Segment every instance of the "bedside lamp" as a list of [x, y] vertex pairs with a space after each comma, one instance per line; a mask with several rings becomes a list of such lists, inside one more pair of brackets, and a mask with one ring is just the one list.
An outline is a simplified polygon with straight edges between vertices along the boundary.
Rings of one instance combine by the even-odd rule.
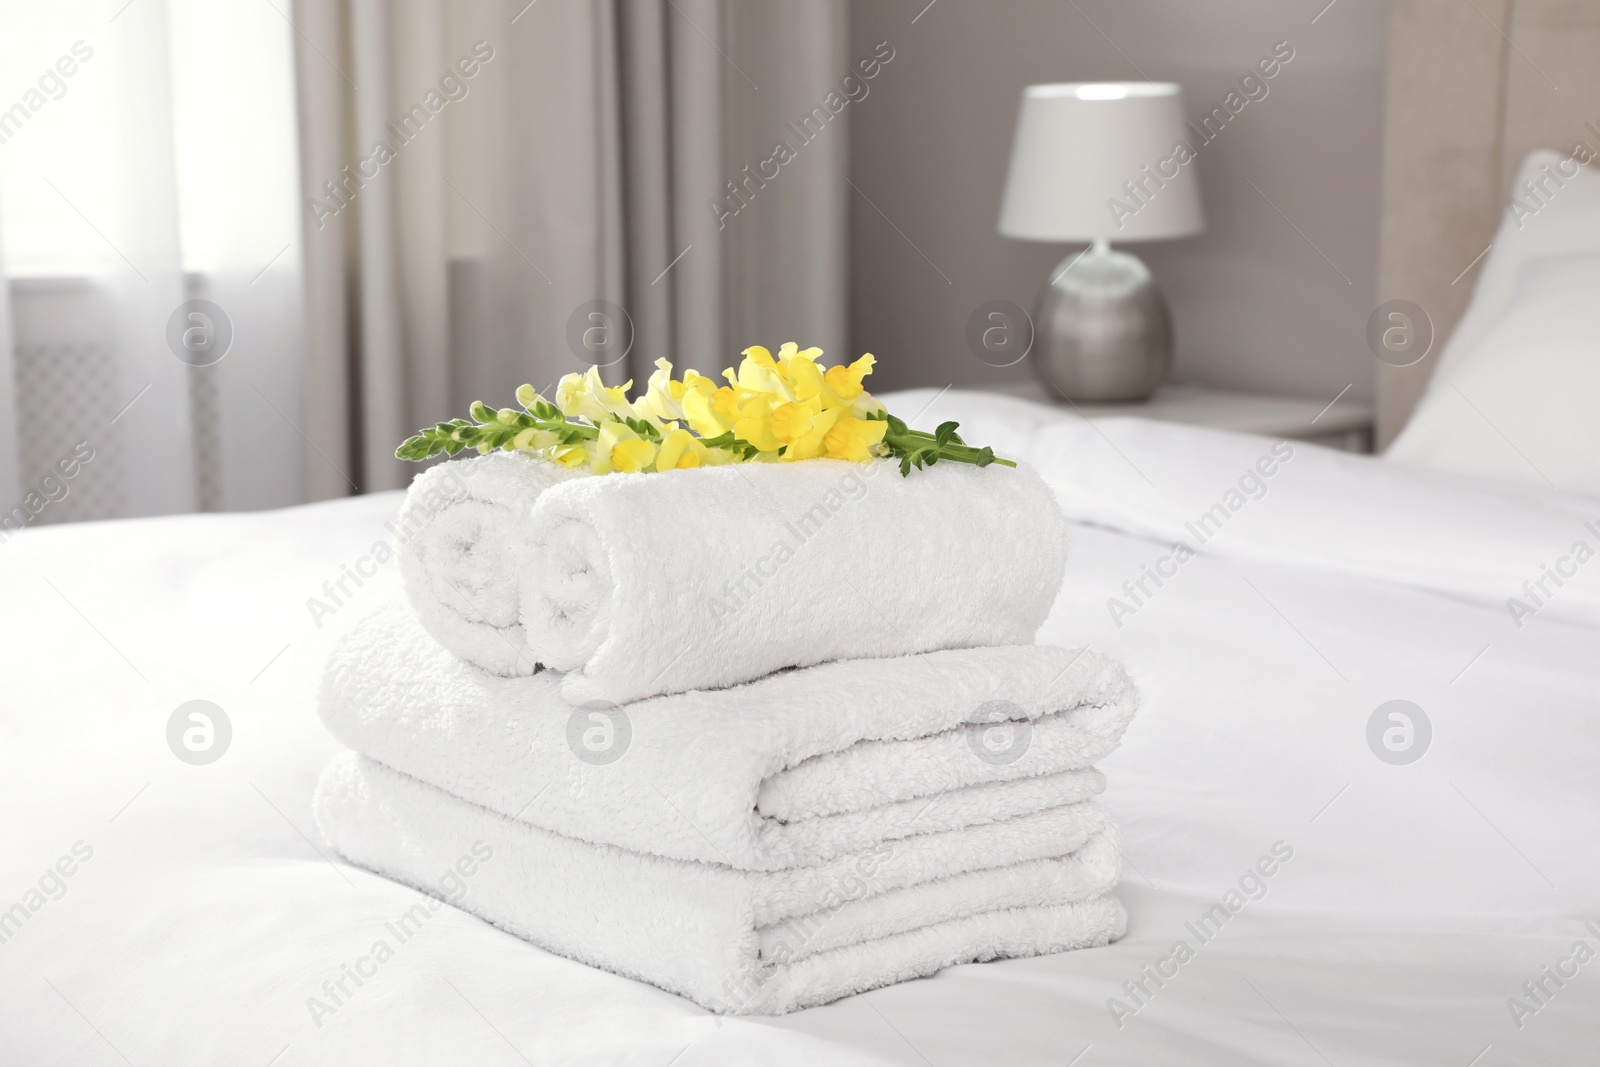
[[1112, 250], [1109, 243], [1172, 238], [1197, 234], [1204, 226], [1192, 147], [1184, 119], [1181, 88], [1174, 83], [1054, 83], [1030, 86], [1023, 93], [999, 224], [999, 233], [1012, 238], [1056, 242], [1091, 242], [1090, 249], [1061, 261], [1039, 301], [1032, 353], [1035, 371], [1046, 386], [1075, 401], [1143, 401], [1157, 389], [1171, 361], [1172, 331], [1167, 303], [1145, 265], [1134, 255]]

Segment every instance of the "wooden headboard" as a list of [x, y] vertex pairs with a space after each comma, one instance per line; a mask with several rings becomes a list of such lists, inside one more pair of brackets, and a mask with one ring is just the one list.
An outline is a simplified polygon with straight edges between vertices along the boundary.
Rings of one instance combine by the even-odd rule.
[[1379, 277], [1380, 301], [1405, 298], [1423, 307], [1434, 324], [1435, 340], [1427, 358], [1408, 368], [1379, 365], [1377, 446], [1382, 449], [1404, 426], [1426, 385], [1440, 351], [1466, 307], [1486, 249], [1502, 219], [1516, 169], [1528, 152], [1541, 147], [1566, 152], [1582, 142], [1600, 151], [1600, 137], [1585, 124], [1600, 128], [1600, 0], [1393, 0], [1389, 25]]

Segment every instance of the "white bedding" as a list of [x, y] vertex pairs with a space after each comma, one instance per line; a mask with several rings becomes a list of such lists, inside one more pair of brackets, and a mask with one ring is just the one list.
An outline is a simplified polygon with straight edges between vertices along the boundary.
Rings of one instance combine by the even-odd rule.
[[[1600, 1013], [1600, 959], [1575, 963], [1576, 941], [1600, 949], [1600, 559], [1580, 568], [1535, 612], [1514, 619], [1505, 601], [1568, 549], [1600, 508], [1574, 497], [1493, 490], [1299, 447], [1204, 545], [1134, 603], [1125, 589], [1173, 554], [1174, 528], [1222, 498], [1271, 441], [1129, 422], [1094, 427], [1040, 408], [1018, 429], [1010, 401], [947, 392], [918, 421], [962, 420], [969, 437], [1033, 460], [1080, 521], [1066, 584], [1040, 639], [1120, 657], [1142, 690], [1142, 710], [1106, 770], [1105, 804], [1124, 827], [1129, 935], [1112, 947], [966, 967], [778, 1019], [720, 1019], [664, 992], [550, 955], [445, 905], [379, 965], [371, 946], [420, 895], [325, 857], [308, 809], [315, 776], [335, 748], [313, 712], [318, 669], [334, 637], [398, 588], [393, 562], [377, 562], [397, 493], [259, 515], [199, 516], [30, 530], [0, 547], [4, 696], [0, 714], [0, 1064], [621, 1063], [1058, 1064], [1546, 1064], [1592, 1062]], [[214, 700], [231, 719], [232, 744], [214, 764], [190, 766], [168, 750], [168, 718], [191, 699]], [[1367, 745], [1368, 718], [1395, 698], [1421, 705], [1432, 723], [1431, 748], [1411, 765], [1383, 763]], [[373, 971], [318, 1027], [307, 1004], [349, 965]], [[1546, 967], [1578, 970], [1539, 1004], [1523, 990]], [[1203, 941], [1190, 928], [1219, 901], [1240, 907]], [[893, 411], [917, 412], [932, 392], [885, 398]], [[3, 928], [5, 908], [38, 901], [19, 929]]]

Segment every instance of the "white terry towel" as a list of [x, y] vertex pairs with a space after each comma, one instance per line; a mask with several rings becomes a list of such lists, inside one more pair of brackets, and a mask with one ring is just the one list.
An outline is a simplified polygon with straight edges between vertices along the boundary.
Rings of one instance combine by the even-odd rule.
[[1088, 799], [1103, 790], [1104, 778], [1091, 766], [1115, 749], [1137, 705], [1137, 693], [1119, 665], [1095, 653], [1032, 645], [953, 650], [879, 660], [848, 660], [782, 673], [730, 689], [657, 697], [627, 705], [571, 705], [562, 699], [558, 674], [502, 679], [469, 666], [431, 642], [406, 604], [393, 602], [357, 624], [333, 651], [324, 678], [319, 710], [330, 731], [346, 746], [479, 805], [572, 838], [664, 856], [760, 871], [810, 865], [890, 839], [994, 821]]
[[[503, 481], [523, 497], [484, 513], [476, 540], [462, 536], [466, 524], [449, 524], [446, 556], [472, 555], [483, 602], [464, 603], [474, 584], [406, 581], [429, 632], [458, 655], [497, 673], [527, 673], [535, 662], [567, 673], [562, 686], [569, 700], [628, 701], [663, 693], [728, 686], [784, 669], [851, 657], [884, 657], [942, 649], [1031, 642], [1059, 591], [1066, 558], [1066, 524], [1051, 492], [1031, 469], [943, 464], [902, 477], [894, 463], [817, 460], [788, 464], [744, 464], [647, 474], [568, 478], [546, 486], [538, 476]], [[515, 638], [510, 624], [512, 601], [527, 649], [508, 663], [506, 641], [483, 641], [481, 632], [449, 621], [452, 615], [493, 620], [502, 638]], [[494, 456], [466, 460], [467, 466], [488, 461], [551, 465], [524, 457]], [[427, 537], [402, 544], [402, 559], [435, 543]], [[416, 483], [423, 488], [446, 475], [430, 472]], [[527, 528], [509, 532], [498, 527], [507, 521]]]
[[531, 505], [547, 487], [584, 475], [545, 460], [516, 453], [497, 452], [463, 461], [442, 463], [425, 471], [414, 480], [400, 509], [396, 529], [400, 571], [406, 591], [429, 631], [442, 644], [486, 669], [502, 675], [529, 674], [535, 669], [520, 621], [516, 561], [524, 556], [523, 542], [531, 530], [527, 520]]
[[331, 844], [350, 861], [434, 894], [548, 950], [668, 989], [718, 1013], [776, 1014], [934, 972], [946, 965], [1107, 944], [1124, 933], [1126, 913], [1112, 894], [1120, 869], [1116, 832], [1094, 804], [1075, 805], [1023, 819], [873, 846], [819, 867], [768, 874], [666, 859], [580, 842], [509, 819], [359, 756], [345, 753], [325, 770], [313, 805], [319, 825]]

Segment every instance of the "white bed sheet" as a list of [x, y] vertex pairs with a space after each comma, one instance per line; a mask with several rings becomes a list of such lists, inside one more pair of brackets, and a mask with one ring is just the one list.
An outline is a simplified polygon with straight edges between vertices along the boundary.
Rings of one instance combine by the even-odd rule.
[[[94, 854], [0, 946], [0, 1064], [630, 1063], [1051, 1064], [1542, 1064], [1593, 1062], [1600, 1026], [1600, 960], [1590, 961], [1518, 1025], [1507, 1003], [1582, 940], [1599, 949], [1600, 891], [1600, 634], [1578, 610], [1539, 612], [1520, 627], [1484, 592], [1545, 549], [1543, 527], [1497, 495], [1450, 482], [1458, 536], [1448, 575], [1416, 565], [1422, 546], [1406, 541], [1385, 562], [1376, 529], [1427, 530], [1438, 504], [1364, 490], [1360, 463], [1316, 484], [1319, 451], [1298, 445], [1300, 489], [1281, 481], [1118, 626], [1105, 601], [1171, 549], [1151, 518], [1218, 497], [1263, 439], [1192, 432], [1153, 438], [1142, 423], [1105, 435], [1057, 412], [1030, 411], [1034, 429], [1005, 442], [992, 401], [947, 393], [919, 421], [963, 418], [975, 439], [1036, 457], [1081, 519], [1064, 591], [1040, 638], [1120, 656], [1144, 691], [1143, 708], [1107, 771], [1107, 801], [1126, 829], [1128, 937], [1107, 949], [966, 967], [778, 1019], [720, 1019], [656, 989], [555, 957], [446, 906], [317, 1026], [308, 1005], [420, 895], [328, 858], [308, 812], [313, 780], [333, 749], [312, 708], [317, 671], [333, 638], [399, 585], [390, 562], [317, 623], [306, 603], [371, 554], [399, 503], [394, 493], [261, 515], [198, 516], [34, 530], [1, 545], [0, 911], [19, 901], [78, 842]], [[1380, 702], [1414, 700], [1433, 721], [1432, 748], [1418, 763], [1392, 767], [1367, 749], [1366, 721]], [[166, 747], [166, 721], [182, 701], [215, 700], [232, 720], [232, 747], [210, 766], [184, 765]], [[1187, 928], [1281, 840], [1294, 850], [1253, 899], [1204, 945]], [[1183, 938], [1195, 952], [1141, 1007], [1123, 990]], [[1137, 489], [1116, 455], [1139, 439], [1153, 484]], [[1474, 536], [1510, 547], [1472, 572]], [[1326, 534], [1327, 514], [1343, 515], [1350, 552]], [[1562, 497], [1541, 506], [1581, 516], [1587, 503]], [[932, 393], [901, 396], [893, 409], [915, 411]], [[1113, 996], [1137, 1011], [1116, 1021], [1107, 1005]]]

